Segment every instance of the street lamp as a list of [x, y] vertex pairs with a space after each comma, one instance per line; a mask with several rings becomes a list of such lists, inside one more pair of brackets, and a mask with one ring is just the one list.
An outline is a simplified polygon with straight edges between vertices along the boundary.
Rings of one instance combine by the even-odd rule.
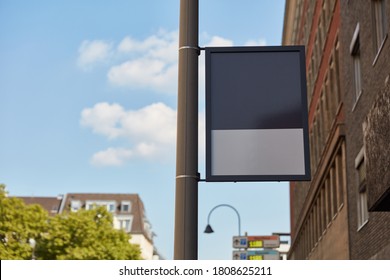
[[237, 210], [232, 206], [228, 204], [220, 204], [211, 209], [208, 215], [207, 225], [205, 229], [204, 233], [212, 233], [214, 232], [211, 226], [210, 225], [210, 218], [211, 214], [216, 208], [223, 207], [228, 207], [232, 209], [236, 212], [238, 219], [238, 235], [241, 236], [241, 221], [240, 216]]

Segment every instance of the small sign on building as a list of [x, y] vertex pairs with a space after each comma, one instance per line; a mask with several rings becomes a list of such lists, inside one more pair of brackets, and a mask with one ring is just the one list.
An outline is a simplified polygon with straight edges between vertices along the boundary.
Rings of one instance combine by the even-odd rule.
[[245, 248], [243, 249], [252, 248], [278, 248], [280, 245], [280, 237], [277, 235], [272, 235], [268, 236], [233, 236], [233, 248]]
[[234, 252], [233, 250], [233, 255], [232, 259], [235, 260], [280, 260], [280, 254], [278, 251], [274, 250], [239, 250], [241, 251], [236, 250]]

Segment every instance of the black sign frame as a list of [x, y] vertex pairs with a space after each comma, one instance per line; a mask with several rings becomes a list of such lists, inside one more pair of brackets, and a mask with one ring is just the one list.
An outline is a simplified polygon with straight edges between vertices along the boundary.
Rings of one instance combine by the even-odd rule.
[[[307, 96], [306, 81], [305, 50], [304, 46], [264, 46], [260, 47], [205, 47], [206, 57], [206, 181], [211, 182], [228, 182], [251, 181], [306, 181], [311, 180], [310, 163], [310, 156], [308, 126]], [[215, 71], [213, 68], [224, 70], [224, 59], [217, 61], [213, 58], [221, 55], [226, 58], [236, 56], [236, 61], [240, 61], [251, 60], [248, 56], [261, 54], [265, 57], [271, 56], [271, 60], [280, 56], [283, 60], [283, 54], [290, 54], [299, 58], [297, 59], [292, 59], [294, 65], [290, 65], [291, 73], [296, 71], [298, 76], [293, 83], [299, 84], [299, 89], [292, 90], [294, 101], [300, 104], [299, 118], [291, 119], [287, 117], [287, 128], [300, 128], [303, 132], [303, 150], [304, 154], [301, 160], [304, 163], [303, 172], [296, 174], [236, 174], [217, 174], [213, 173], [213, 159], [212, 132], [215, 127], [215, 121], [222, 120], [220, 124], [224, 130], [224, 113], [218, 114], [214, 112], [216, 107], [213, 102], [223, 101], [218, 104], [225, 103], [221, 94], [219, 98], [214, 98], [215, 94], [215, 83], [222, 82], [214, 80]], [[275, 66], [269, 62], [264, 65], [265, 68], [273, 68], [272, 71], [278, 72], [277, 66], [281, 71], [285, 67], [279, 67], [277, 62]], [[245, 117], [237, 114], [229, 119], [233, 122], [241, 118], [246, 121]], [[266, 73], [270, 69], [262, 69], [262, 65], [256, 64], [261, 73]], [[230, 76], [226, 74], [223, 79], [228, 85], [231, 81]], [[238, 74], [240, 80], [245, 80], [245, 75]], [[238, 96], [238, 93], [231, 101], [232, 105]], [[232, 69], [228, 62], [225, 69]], [[244, 131], [246, 127], [237, 129], [237, 131]], [[282, 99], [291, 97], [284, 94]], [[223, 112], [227, 110], [218, 108], [219, 111]], [[242, 71], [253, 71], [253, 64], [251, 69]], [[217, 67], [215, 67], [216, 63], [222, 63]], [[276, 124], [276, 126], [283, 126], [283, 124]], [[247, 121], [250, 127], [251, 121]], [[231, 76], [233, 80], [237, 77]], [[243, 68], [242, 64], [238, 69]], [[243, 54], [243, 59], [239, 58]], [[267, 129], [272, 129], [272, 127], [267, 127]], [[286, 71], [282, 74], [286, 75]], [[246, 81], [238, 81], [242, 83]], [[226, 96], [227, 100], [230, 97]], [[245, 110], [240, 111], [245, 113]]]

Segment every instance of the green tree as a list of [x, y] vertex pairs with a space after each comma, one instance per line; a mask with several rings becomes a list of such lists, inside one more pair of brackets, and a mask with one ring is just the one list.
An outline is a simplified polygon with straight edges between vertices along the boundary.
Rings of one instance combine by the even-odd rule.
[[[4, 185], [0, 183], [0, 259], [31, 259], [35, 257], [36, 259], [63, 260], [67, 259], [78, 260], [88, 259], [93, 260], [133, 260], [140, 259], [141, 252], [139, 246], [129, 243], [130, 236], [122, 230], [113, 229], [113, 217], [106, 209], [101, 207], [93, 210], [81, 210], [77, 212], [63, 213], [50, 218], [47, 212], [39, 205], [27, 205], [20, 199], [13, 197], [8, 197]], [[34, 249], [30, 244], [30, 239], [36, 243]]]
[[101, 207], [93, 210], [80, 210], [76, 212], [65, 213], [60, 215], [55, 216], [50, 219], [50, 225], [47, 232], [37, 245], [37, 256], [42, 259], [51, 259], [66, 260], [64, 259], [81, 260], [85, 259], [94, 260], [115, 260], [113, 259], [131, 260], [140, 259], [140, 251], [139, 246], [129, 243], [130, 236], [122, 230], [117, 230], [113, 228], [113, 219], [111, 214], [105, 208]]
[[42, 238], [42, 233], [46, 231], [48, 224], [47, 225], [48, 213], [39, 205], [25, 205], [22, 200], [14, 197], [7, 197], [4, 184], [0, 184], [0, 259], [32, 259], [34, 249], [30, 244], [30, 240], [34, 240], [34, 242], [39, 243]]

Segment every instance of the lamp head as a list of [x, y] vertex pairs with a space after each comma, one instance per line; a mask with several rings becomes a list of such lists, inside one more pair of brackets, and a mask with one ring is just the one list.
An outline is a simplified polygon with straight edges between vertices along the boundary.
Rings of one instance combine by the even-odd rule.
[[208, 224], [206, 227], [205, 231], [203, 232], [206, 233], [213, 233], [214, 232], [210, 225]]

